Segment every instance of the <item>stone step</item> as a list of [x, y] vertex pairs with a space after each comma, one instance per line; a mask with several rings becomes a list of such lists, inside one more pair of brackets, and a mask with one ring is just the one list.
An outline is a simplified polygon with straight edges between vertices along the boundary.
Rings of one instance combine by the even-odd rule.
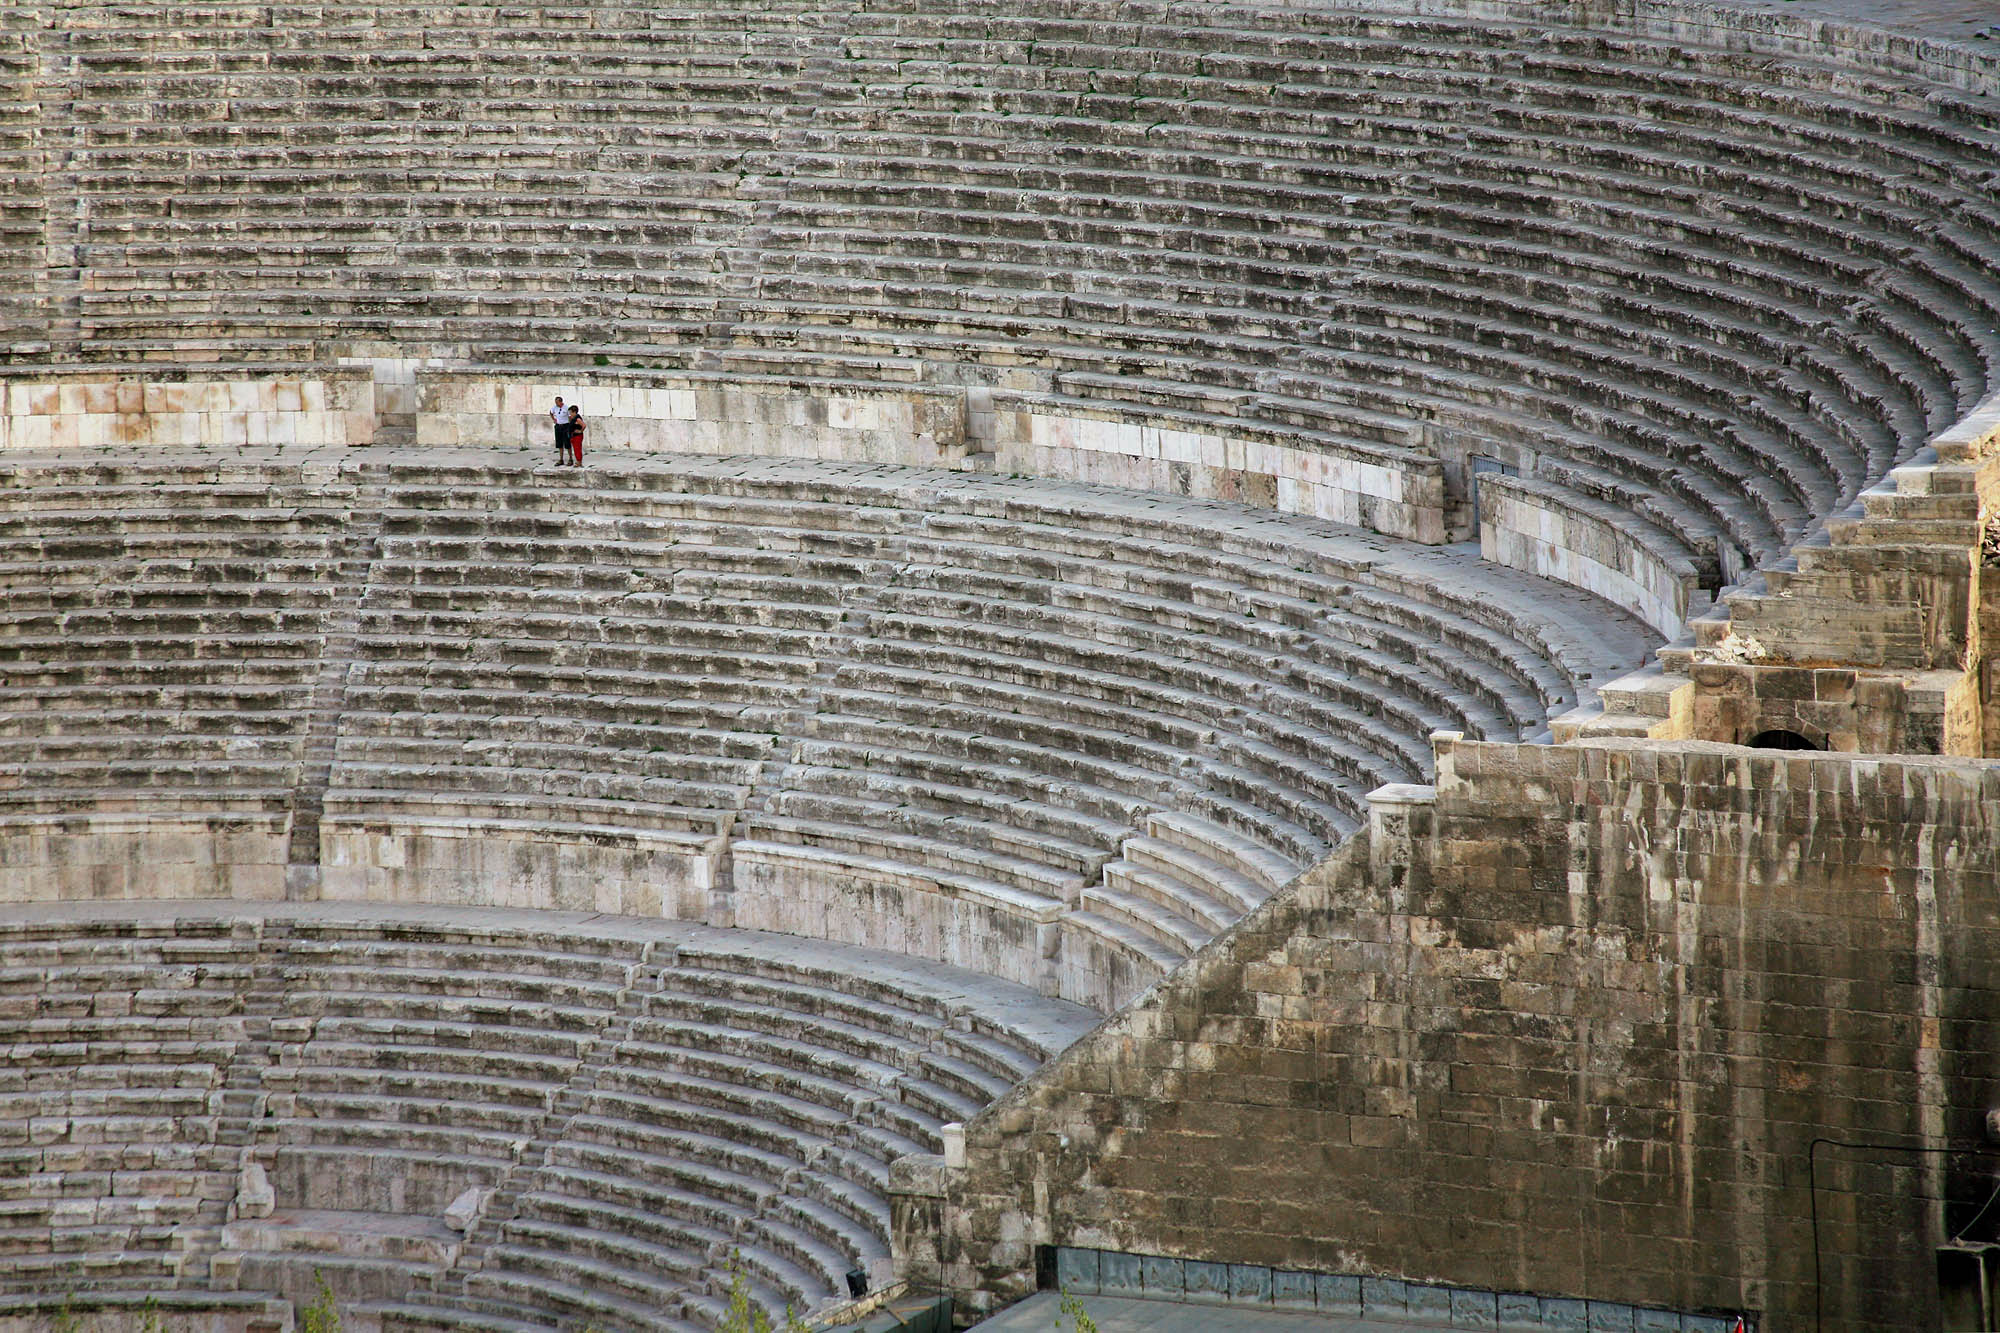
[[1263, 884], [1182, 844], [1146, 835], [1135, 835], [1123, 845], [1124, 860], [1136, 870], [1184, 885], [1195, 895], [1195, 901], [1207, 898], [1240, 914], [1251, 910], [1270, 894]]
[[1256, 842], [1210, 822], [1182, 812], [1162, 811], [1148, 815], [1145, 829], [1149, 836], [1187, 849], [1256, 881], [1268, 893], [1278, 891], [1303, 869]]

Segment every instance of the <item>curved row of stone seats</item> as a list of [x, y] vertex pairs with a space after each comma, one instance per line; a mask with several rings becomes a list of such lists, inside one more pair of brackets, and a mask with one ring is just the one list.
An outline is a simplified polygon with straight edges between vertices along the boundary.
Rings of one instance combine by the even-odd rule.
[[18, 320], [24, 327], [32, 315], [34, 301], [44, 288], [45, 272], [38, 260], [44, 244], [47, 210], [39, 166], [36, 127], [40, 112], [35, 100], [40, 68], [28, 33], [0, 31], [0, 170], [13, 185], [0, 205], [0, 328], [10, 332]]
[[305, 765], [307, 718], [344, 559], [346, 509], [333, 507], [293, 470], [177, 463], [126, 472], [114, 463], [98, 468], [65, 464], [9, 471], [0, 488], [0, 818], [8, 851], [0, 875], [0, 900], [47, 898], [58, 879], [72, 892], [117, 898], [134, 895], [142, 874], [193, 896], [219, 880], [247, 888], [260, 871], [230, 862], [241, 851], [250, 862], [274, 860]]
[[[937, 1151], [942, 1120], [967, 1118], [1084, 1030], [1089, 1012], [932, 965], [808, 942], [670, 923], [426, 913], [390, 923], [346, 923], [335, 910], [292, 926], [283, 978], [290, 1016], [275, 1027], [290, 1042], [263, 1080], [273, 1105], [259, 1133], [280, 1210], [264, 1223], [234, 1223], [230, 1237], [271, 1243], [237, 1264], [242, 1283], [304, 1294], [319, 1271], [355, 1302], [348, 1309], [389, 1327], [478, 1325], [482, 1319], [589, 1320], [607, 1329], [713, 1327], [722, 1316], [733, 1255], [766, 1309], [814, 1307], [843, 1292], [850, 1267], [887, 1275], [887, 1162], [908, 1151]], [[463, 1187], [492, 1189], [463, 1238], [436, 1229], [435, 1219]]]
[[274, 1222], [237, 1224], [224, 1242], [237, 1252], [241, 1283], [301, 1297], [322, 1274], [347, 1300], [396, 1299], [458, 1259], [461, 1239], [441, 1224], [445, 1211], [464, 1191], [502, 1184], [548, 1132], [551, 1104], [595, 1052], [632, 977], [633, 961], [597, 940], [568, 938], [558, 931], [484, 932], [432, 922], [406, 928], [328, 923], [294, 924], [280, 975], [286, 1007], [273, 1032], [285, 1045], [261, 1078], [268, 1105], [255, 1142], [274, 1194]]
[[[64, 624], [102, 625], [48, 681], [7, 694], [0, 743], [23, 756], [9, 834], [65, 810], [220, 811], [228, 798], [290, 823], [270, 861], [295, 865], [317, 840], [323, 883], [340, 896], [478, 902], [512, 883], [520, 906], [594, 906], [702, 919], [732, 909], [752, 923], [945, 957], [1112, 1007], [1321, 855], [1353, 827], [1368, 789], [1423, 773], [1431, 731], [1531, 735], [1608, 663], [1626, 664], [1647, 642], [1602, 607], [1499, 572], [1467, 578], [1460, 556], [1419, 557], [1323, 524], [1159, 497], [905, 469], [737, 459], [644, 458], [560, 479], [463, 452], [395, 464], [259, 464], [272, 507], [249, 508], [228, 468], [204, 483], [190, 465], [110, 463], [97, 505], [77, 500], [89, 471], [62, 461], [19, 468], [7, 521], [46, 552], [112, 525], [110, 578], [82, 587], [82, 563], [39, 592], [23, 568], [17, 628], [41, 626], [43, 600], [83, 599]], [[277, 588], [193, 560], [217, 579], [154, 587], [148, 554], [184, 508], [190, 546], [211, 553], [249, 541], [287, 583]], [[257, 686], [257, 644], [229, 630], [304, 579], [314, 580], [292, 633], [305, 653]], [[218, 667], [128, 679], [106, 661], [151, 653], [155, 605], [203, 607], [175, 625], [179, 657]], [[829, 896], [842, 880], [864, 885], [882, 910], [857, 917]], [[620, 889], [562, 849], [608, 845]], [[1093, 990], [1086, 956], [1117, 958], [1117, 984]], [[123, 894], [144, 858], [129, 857], [111, 894]]]
[[[716, 835], [744, 804], [762, 765], [777, 753], [776, 719], [800, 697], [841, 617], [839, 580], [857, 577], [851, 563], [790, 552], [790, 542], [709, 544], [689, 528], [638, 528], [585, 502], [554, 512], [532, 483], [495, 495], [481, 488], [469, 510], [455, 480], [439, 490], [401, 486], [392, 497], [358, 625], [368, 689], [346, 721], [331, 798], [342, 810], [394, 809], [408, 792], [483, 818], [634, 825]], [[518, 715], [526, 720], [496, 736], [494, 720]]]
[[[1446, 34], [1451, 45], [1397, 50], [1379, 32], [1356, 54], [1342, 49], [1345, 44], [1334, 36], [1321, 39], [1293, 35], [1282, 52], [1256, 52], [1236, 48], [1206, 68], [1220, 67], [1233, 76], [1241, 76], [1262, 63], [1273, 69], [1270, 80], [1289, 95], [1299, 95], [1298, 108], [1270, 114], [1286, 123], [1284, 133], [1269, 133], [1259, 127], [1255, 108], [1228, 105], [1247, 86], [1267, 87], [1265, 82], [1245, 79], [1240, 87], [1231, 87], [1220, 76], [1207, 81], [1222, 91], [1214, 99], [1200, 100], [1198, 92], [1203, 82], [1185, 63], [1164, 77], [1156, 64], [1150, 74], [1135, 75], [1126, 56], [1115, 43], [1099, 41], [1086, 52], [1069, 49], [1070, 73], [1087, 68], [1093, 84], [1113, 84], [1120, 78], [1148, 80], [1147, 95], [1160, 111], [1176, 113], [1169, 121], [1149, 120], [1143, 140], [1112, 125], [1101, 136], [1066, 135], [1065, 138], [1088, 141], [1089, 147], [1066, 142], [1061, 177], [1053, 171], [1041, 182], [1023, 179], [1012, 157], [1003, 166], [987, 145], [1004, 141], [1009, 129], [1000, 124], [992, 92], [972, 86], [969, 75], [954, 86], [953, 77], [990, 59], [982, 43], [990, 44], [994, 27], [971, 33], [956, 43], [968, 52], [959, 66], [951, 37], [941, 35], [927, 48], [922, 23], [898, 22], [894, 36], [880, 39], [894, 48], [897, 64], [919, 58], [919, 53], [931, 55], [937, 63], [924, 67], [931, 81], [922, 90], [929, 102], [938, 103], [958, 95], [960, 102], [952, 103], [952, 132], [936, 137], [937, 148], [926, 148], [913, 137], [880, 130], [883, 119], [866, 111], [855, 112], [854, 151], [846, 156], [858, 161], [866, 156], [859, 147], [866, 143], [882, 150], [871, 159], [876, 165], [867, 177], [850, 183], [853, 195], [842, 196], [842, 205], [868, 206], [864, 202], [881, 175], [907, 170], [917, 181], [896, 180], [890, 188], [905, 202], [911, 195], [945, 197], [963, 206], [976, 192], [967, 192], [966, 180], [993, 179], [1000, 187], [994, 194], [1008, 201], [1019, 216], [1013, 224], [1028, 227], [1047, 255], [1065, 262], [1028, 265], [1057, 273], [1089, 270], [1090, 250], [1076, 242], [1081, 229], [1100, 224], [1081, 218], [1076, 228], [1059, 233], [1046, 222], [1038, 226], [1027, 216], [1037, 211], [1020, 203], [1023, 187], [1039, 185], [1053, 196], [1060, 186], [1083, 184], [1091, 195], [1143, 197], [1145, 191], [1124, 182], [1140, 182], [1150, 173], [1156, 179], [1183, 169], [1189, 158], [1200, 159], [1201, 153], [1188, 151], [1178, 164], [1169, 149], [1184, 142], [1211, 150], [1225, 141], [1239, 156], [1228, 167], [1250, 161], [1259, 148], [1268, 146], [1270, 161], [1258, 165], [1275, 169], [1286, 182], [1287, 174], [1307, 169], [1295, 165], [1297, 150], [1284, 142], [1285, 135], [1338, 124], [1341, 117], [1366, 118], [1372, 133], [1364, 145], [1347, 144], [1354, 154], [1407, 168], [1413, 163], [1394, 157], [1404, 142], [1419, 144], [1436, 137], [1438, 125], [1462, 125], [1466, 127], [1451, 146], [1476, 143], [1480, 151], [1453, 153], [1448, 167], [1460, 175], [1440, 174], [1435, 202], [1423, 198], [1401, 201], [1414, 218], [1432, 219], [1447, 242], [1452, 234], [1441, 230], [1460, 218], [1459, 186], [1476, 191], [1482, 184], [1475, 176], [1463, 174], [1489, 170], [1499, 177], [1514, 169], [1514, 163], [1534, 164], [1521, 170], [1537, 170], [1534, 199], [1547, 199], [1547, 173], [1539, 170], [1549, 147], [1570, 144], [1581, 119], [1571, 110], [1577, 103], [1597, 97], [1620, 101], [1645, 96], [1630, 90], [1646, 86], [1644, 69], [1635, 56], [1658, 61], [1663, 54], [1659, 49], [1629, 42], [1608, 55], [1598, 52], [1589, 61], [1565, 56], [1556, 62], [1543, 59], [1541, 47], [1564, 43], [1560, 34], [1520, 43], [1519, 51], [1498, 44], [1519, 41], [1519, 32], [1498, 29], [1495, 48], [1482, 58], [1478, 46], [1483, 34], [1465, 25]], [[1650, 104], [1671, 102], [1679, 118], [1711, 119], [1722, 127], [1705, 138], [1676, 123], [1672, 132], [1672, 151], [1680, 156], [1647, 158], [1643, 147], [1631, 151], [1616, 170], [1601, 156], [1582, 181], [1563, 180], [1579, 200], [1624, 189], [1643, 193], [1649, 176], [1670, 181], [1676, 171], [1691, 180], [1685, 146], [1691, 138], [1699, 145], [1713, 144], [1719, 161], [1698, 178], [1706, 188], [1712, 181], [1783, 195], [1768, 182], [1793, 180], [1807, 165], [1817, 170], [1820, 164], [1800, 164], [1786, 126], [1771, 120], [1755, 100], [1766, 95], [1783, 96], [1786, 90], [1751, 86], [1747, 79], [1705, 79], [1676, 69], [1670, 84], [1673, 95], [1649, 98], [1649, 109], [1665, 120], [1669, 114]], [[1990, 256], [1990, 243], [1983, 238], [1963, 243], [1953, 237], [1940, 238], [1939, 285], [1948, 308], [1954, 302], [1968, 313], [1970, 329], [1981, 330], [1980, 310], [1991, 310], [1990, 282], [1981, 278], [1978, 267], [1967, 268], [1954, 255]], [[1345, 61], [1350, 66], [1367, 59], [1370, 91], [1360, 94], [1361, 105], [1347, 106], [1341, 100], [1347, 93], [1335, 78], [1314, 83], [1309, 89], [1295, 77], [1305, 55], [1328, 57], [1327, 63], [1309, 67], [1319, 76]], [[1841, 180], [1854, 189], [1898, 200], [1909, 196], [1899, 163], [1877, 170], [1866, 165], [1849, 170]], [[1749, 239], [1762, 252], [1778, 250], [1780, 260], [1786, 257], [1784, 235], [1794, 222], [1747, 195], [1740, 206], [1746, 216], [1757, 216], [1770, 238], [1752, 235]], [[1476, 96], [1485, 72], [1497, 55], [1508, 70], [1510, 98], [1502, 115], [1509, 119], [1505, 130], [1484, 123], [1492, 118], [1489, 100]], [[1906, 211], [1901, 216], [1888, 216], [1892, 210], [1855, 208], [1864, 223], [1880, 225], [1881, 233], [1895, 238], [1882, 243], [1899, 255], [1904, 241], [1898, 236], [1924, 220]], [[1828, 115], [1844, 115], [1850, 107], [1865, 113], [1867, 105], [1811, 95], [1785, 98], [1789, 114], [1823, 120]], [[1970, 344], [1970, 351], [1976, 355], [1953, 364], [1940, 376], [1962, 396], [1969, 386], [1972, 373], [1991, 362], [1990, 347]], [[1672, 306], [1654, 312], [1647, 324], [1684, 322], [1698, 332], [1701, 342], [1687, 342], [1687, 350], [1696, 358], [1703, 356], [1714, 335], [1700, 328], [1699, 311], [1692, 320]], [[1605, 141], [1607, 153], [1619, 148], [1619, 139], [1644, 123], [1632, 115], [1599, 117], [1597, 140]], [[1144, 36], [1155, 45], [1176, 40], [1212, 49], [1218, 34], [1190, 25]], [[1381, 194], [1379, 174], [1371, 179], [1365, 169], [1352, 169], [1347, 161], [1325, 170], [1347, 174], [1327, 185]], [[1748, 173], [1723, 162], [1763, 152], [1782, 166], [1787, 160], [1795, 168], [1789, 173]], [[1917, 354], [1932, 355], [1931, 348], [1968, 344], [1968, 336], [1947, 322], [1937, 338], [1908, 340]], [[1948, 136], [1950, 153], [1962, 160], [1968, 155], [1990, 152], [1990, 142], [1976, 134]], [[1049, 69], [1034, 72], [1056, 79], [1064, 56], [1058, 49], [1063, 45], [1043, 39], [1034, 43], [1034, 59], [1047, 62]], [[1399, 103], [1378, 89], [1399, 79], [1412, 83], [1425, 100], [1420, 106]], [[1839, 265], [1831, 250], [1798, 250], [1794, 257], [1801, 266]], [[1589, 253], [1599, 242], [1587, 232], [1565, 233], [1569, 248]], [[1077, 164], [1112, 172], [1102, 189], [1090, 189]], [[846, 160], [839, 152], [825, 154], [817, 170], [831, 177], [843, 169]], [[1929, 319], [1938, 293], [1906, 303], [1917, 319]], [[1663, 202], [1679, 202], [1681, 187], [1661, 183], [1651, 187]], [[1654, 374], [1672, 374], [1672, 365], [1681, 358], [1648, 356]], [[1515, 96], [1515, 68], [1525, 62], [1543, 77], [1519, 81], [1521, 95]], [[1440, 29], [1435, 23], [1405, 23], [1407, 30], [1434, 37]], [[1859, 273], [1849, 272], [1844, 296], [1819, 298], [1852, 301]], [[1922, 123], [1909, 131], [1913, 139], [1940, 122], [1938, 117], [1917, 117]], [[1856, 470], [1852, 457], [1847, 469], [1829, 474], [1851, 487]], [[1893, 104], [1910, 100], [1901, 90], [1884, 87], [1883, 95]], [[1718, 254], [1745, 237], [1718, 235]], [[1438, 64], [1465, 66], [1457, 76], [1437, 74]], [[1874, 144], [1848, 143], [1849, 154], [1865, 154]], [[871, 273], [880, 256], [870, 256], [855, 272]], [[1715, 398], [1694, 384], [1688, 397], [1698, 403], [1703, 397]], [[1349, 313], [1360, 319], [1372, 308], [1372, 303], [1357, 302], [1358, 310]], [[1274, 196], [1292, 202], [1289, 184], [1281, 184]], [[985, 142], [974, 139], [983, 116], [989, 134]], [[966, 144], [964, 159], [950, 159], [954, 144]], [[1871, 232], [1857, 231], [1857, 244], [1873, 244]], [[1551, 135], [1550, 131], [1561, 120], [1572, 135]], [[1891, 290], [1888, 295], [1892, 304], [1904, 302], [1905, 292]], [[1816, 205], [1827, 188], [1815, 175]], [[1030, 315], [1068, 313], [1059, 305], [1049, 312], [1016, 311]], [[949, 31], [952, 19], [931, 25], [932, 31]], [[1023, 96], [1004, 108], [1009, 112], [1022, 111]], [[898, 159], [898, 152], [929, 161], [907, 162]], [[1930, 162], [1925, 175], [1939, 176], [1938, 163]], [[1542, 66], [1564, 66], [1558, 78]], [[1892, 370], [1903, 364], [1892, 355], [1886, 360]], [[838, 236], [824, 244], [836, 250], [842, 244]], [[1531, 326], [1533, 315], [1509, 322]], [[1752, 105], [1741, 111], [1734, 103], [1748, 99]], [[1523, 339], [1527, 329], [1516, 329], [1511, 336]], [[1676, 233], [1684, 253], [1687, 236]], [[1355, 280], [1365, 283], [1371, 275], [1362, 272]], [[817, 253], [806, 258], [833, 263]], [[1379, 140], [1391, 140], [1391, 146], [1378, 148]], [[1347, 204], [1356, 203], [1357, 195], [1347, 194]], [[923, 225], [899, 229], [923, 232]], [[1396, 228], [1396, 242], [1403, 240], [1402, 229]], [[1821, 138], [1839, 138], [1838, 130]], [[1589, 363], [1602, 369], [1602, 358]], [[1022, 24], [1023, 43], [1030, 35]], [[961, 31], [977, 26], [959, 23]], [[1385, 122], [1385, 114], [1402, 118]], [[1157, 61], [1157, 50], [1145, 53]], [[922, 177], [940, 182], [928, 186]], [[1186, 120], [1201, 121], [1191, 129]], [[1401, 222], [1394, 209], [1390, 220]], [[812, 243], [821, 244], [816, 230]], [[1797, 327], [1796, 315], [1787, 321]]]
[[[602, 468], [558, 484], [508, 471], [416, 463], [400, 468], [385, 495], [382, 564], [362, 606], [369, 677], [344, 730], [327, 811], [355, 821], [426, 805], [457, 818], [678, 819], [681, 829], [726, 828], [742, 910], [798, 933], [879, 932], [855, 940], [968, 959], [1028, 983], [1064, 933], [1120, 955], [1147, 979], [1197, 947], [1352, 830], [1367, 790], [1423, 772], [1431, 730], [1528, 733], [1572, 686], [1460, 601], [1368, 583], [1364, 563], [1308, 572], [1282, 543], [1249, 557], [1200, 527], [1130, 531], [1067, 496], [1050, 506], [1028, 487], [911, 490], [937, 474], [875, 468], [848, 485], [822, 465], [772, 464], [755, 474], [734, 463], [673, 463], [671, 478]], [[882, 909], [859, 920], [829, 903], [825, 883], [865, 883]], [[1172, 816], [1187, 845], [1157, 837], [1153, 817]], [[744, 681], [770, 685], [767, 706], [752, 712]]]
[[[0, 1308], [38, 1309], [83, 1283], [95, 1299], [255, 1308], [272, 1294], [309, 1301], [326, 1278], [351, 1318], [388, 1327], [546, 1326], [579, 1317], [611, 1329], [715, 1327], [723, 1312], [733, 1255], [767, 1310], [820, 1305], [842, 1293], [851, 1266], [887, 1278], [887, 1163], [907, 1151], [938, 1151], [942, 1122], [968, 1118], [1095, 1024], [1092, 1011], [925, 961], [751, 932], [596, 915], [313, 905], [168, 902], [34, 905], [0, 926], [0, 1029], [8, 1056], [0, 1222]], [[444, 1213], [468, 1189], [479, 1189], [468, 1230], [446, 1227]]]
[[13, 472], [0, 487], [0, 659], [6, 662], [6, 688], [0, 692], [0, 756], [8, 773], [4, 803], [11, 809], [86, 808], [160, 799], [169, 793], [237, 799], [288, 792], [298, 781], [306, 709], [344, 549], [345, 510], [330, 507], [293, 469], [281, 477], [258, 469], [171, 465], [138, 473], [61, 467]]
[[12, 919], [0, 924], [0, 1049], [7, 1054], [0, 1092], [0, 1286], [10, 1295], [163, 1291], [206, 1274], [196, 1237], [219, 1224], [236, 1187], [238, 1150], [219, 1133], [231, 1106], [225, 1077], [241, 1034], [241, 994], [250, 967], [244, 935], [230, 923], [153, 922], [130, 929]]
[[[502, 1272], [468, 1280], [468, 1297], [492, 1296], [502, 1310], [540, 1275], [600, 1294], [608, 1288], [712, 1324], [722, 1313], [732, 1254], [765, 1308], [807, 1308], [844, 1289], [845, 1273], [857, 1265], [880, 1280], [889, 1262], [882, 1229], [889, 1160], [909, 1152], [936, 1152], [942, 1122], [963, 1119], [1026, 1075], [1044, 1056], [990, 1023], [958, 1031], [950, 1014], [888, 987], [816, 970], [746, 967], [740, 954], [683, 949], [657, 973], [656, 989], [635, 1011], [612, 1068], [584, 1095], [545, 1167], [528, 1180], [487, 1261]], [[645, 1315], [589, 1303], [576, 1313], [638, 1321]]]
[[[379, 45], [356, 63], [307, 45], [245, 67], [260, 37], [231, 28], [177, 47], [171, 80], [158, 76], [150, 33], [113, 6], [83, 6], [82, 77], [94, 107], [79, 180], [97, 202], [85, 320], [103, 346], [153, 354], [181, 339], [266, 339], [302, 349], [328, 318], [418, 341], [487, 341], [504, 324], [511, 358], [593, 347], [652, 360], [916, 378], [925, 362], [984, 362], [987, 377], [1031, 367], [1061, 396], [1286, 423], [1327, 449], [1394, 462], [1416, 449], [1489, 456], [1541, 479], [1543, 495], [1637, 512], [1626, 539], [1657, 567], [1717, 584], [1745, 553], [1770, 556], [1993, 380], [1996, 244], [1979, 192], [1995, 152], [1990, 114], [1886, 75], [1464, 17], [1235, 11], [1160, 24], [1093, 0], [1069, 0], [1057, 12], [932, 14], [872, 3], [823, 28], [783, 15], [623, 7], [601, 27], [531, 37], [504, 14], [456, 27], [440, 60], [434, 33], [365, 5], [328, 8], [371, 24]], [[515, 144], [525, 114], [543, 154], [616, 124], [622, 145], [594, 157], [587, 210], [550, 209]], [[426, 144], [374, 142], [417, 101], [457, 110], [450, 162]], [[215, 133], [163, 129], [154, 110], [163, 97]], [[218, 274], [214, 288], [186, 289], [190, 266]], [[558, 71], [591, 68], [580, 90]]]

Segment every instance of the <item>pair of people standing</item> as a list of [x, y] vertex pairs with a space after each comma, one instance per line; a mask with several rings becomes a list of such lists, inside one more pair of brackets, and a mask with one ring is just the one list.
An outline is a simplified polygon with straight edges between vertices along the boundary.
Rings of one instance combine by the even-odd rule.
[[558, 466], [582, 466], [583, 447], [586, 425], [581, 409], [575, 405], [565, 405], [563, 398], [558, 395], [550, 412], [554, 430]]

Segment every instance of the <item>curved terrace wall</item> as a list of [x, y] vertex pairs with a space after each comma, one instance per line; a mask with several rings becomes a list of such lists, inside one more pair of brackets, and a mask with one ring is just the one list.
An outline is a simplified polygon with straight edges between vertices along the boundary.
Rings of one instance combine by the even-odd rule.
[[762, 927], [937, 958], [1110, 1010], [1323, 855], [1357, 825], [1368, 789], [1421, 775], [1435, 728], [1524, 736], [1644, 655], [1653, 637], [1606, 605], [1432, 549], [1244, 506], [881, 464], [609, 451], [568, 477], [501, 451], [282, 450], [220, 456], [141, 447], [23, 456], [0, 495], [1, 749], [0, 896], [10, 900], [169, 897], [291, 898], [593, 911]]
[[[327, 59], [309, 31], [268, 61], [257, 24], [221, 24], [161, 72], [128, 8], [27, 6], [10, 35], [24, 195], [9, 215], [45, 258], [9, 269], [13, 361], [333, 361], [362, 344], [451, 366], [646, 367], [685, 387], [809, 378], [911, 388], [919, 418], [934, 388], [963, 388], [971, 449], [1042, 473], [1225, 496], [1437, 542], [1491, 529], [1487, 557], [1615, 591], [1670, 635], [1738, 568], [1774, 557], [1995, 383], [1995, 238], [1980, 185], [1995, 158], [1991, 66], [1960, 49], [1794, 18], [1691, 5], [1427, 7], [1422, 16], [1356, 6], [1178, 11], [1159, 24], [1083, 0], [1021, 15], [994, 5], [933, 16], [884, 0], [823, 24], [796, 10], [697, 13], [665, 34], [646, 5], [600, 6], [573, 28], [530, 36], [490, 10], [440, 10], [421, 33], [369, 5], [331, 6], [324, 31], [371, 30], [360, 69]], [[764, 423], [730, 409], [634, 413], [638, 433], [773, 441], [753, 425], [818, 425], [808, 391]], [[516, 429], [501, 379], [450, 387], [433, 438]], [[1493, 463], [1540, 483], [1542, 519], [1474, 512], [1474, 473]], [[556, 154], [575, 167], [575, 209], [547, 210], [535, 182]], [[448, 150], [412, 132], [411, 107], [449, 107], [457, 128]], [[591, 98], [551, 98], [551, 69], [590, 68]], [[1615, 562], [1591, 556], [1602, 515], [1624, 510]], [[529, 170], [509, 156], [519, 123], [535, 125]]]

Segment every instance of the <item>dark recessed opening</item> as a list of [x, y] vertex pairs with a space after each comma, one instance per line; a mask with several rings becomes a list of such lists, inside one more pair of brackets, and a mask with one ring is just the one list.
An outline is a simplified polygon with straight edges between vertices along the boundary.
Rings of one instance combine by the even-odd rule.
[[1768, 729], [1753, 736], [1746, 742], [1750, 747], [1783, 750], [1819, 751], [1823, 747], [1800, 733], [1782, 729]]

